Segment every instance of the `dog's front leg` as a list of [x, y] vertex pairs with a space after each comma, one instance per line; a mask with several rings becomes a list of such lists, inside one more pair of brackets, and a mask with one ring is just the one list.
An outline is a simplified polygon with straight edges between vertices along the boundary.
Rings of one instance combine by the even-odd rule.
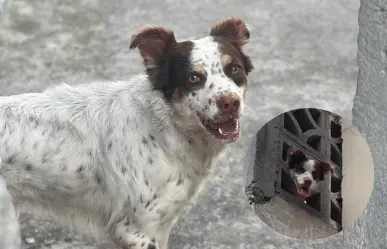
[[159, 233], [159, 237], [158, 241], [159, 249], [167, 249], [168, 247], [168, 242], [172, 225], [172, 223], [167, 225], [166, 225], [161, 229], [160, 229]]

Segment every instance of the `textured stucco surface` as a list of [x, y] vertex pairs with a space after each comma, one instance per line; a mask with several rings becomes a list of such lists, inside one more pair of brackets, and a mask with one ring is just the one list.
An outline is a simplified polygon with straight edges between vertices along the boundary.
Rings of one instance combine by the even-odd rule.
[[[250, 25], [252, 34], [251, 43], [245, 47], [258, 69], [252, 74], [243, 126], [243, 138], [235, 145], [229, 157], [222, 161], [196, 202], [187, 208], [171, 234], [170, 248], [191, 249], [204, 249], [215, 248], [224, 249], [247, 248], [272, 249], [341, 248], [341, 237], [334, 237], [324, 241], [306, 243], [288, 239], [274, 232], [259, 220], [249, 206], [244, 194], [241, 160], [244, 156], [248, 144], [260, 127], [272, 118], [290, 109], [305, 107], [317, 107], [337, 113], [348, 119], [352, 118], [352, 101], [356, 90], [357, 63], [356, 64], [359, 2], [351, 0], [283, 0], [241, 1], [219, 0], [215, 1], [143, 0], [139, 1], [115, 0], [110, 1], [68, 0], [11, 0], [8, 14], [0, 25], [0, 96], [40, 90], [63, 81], [72, 84], [97, 80], [124, 80], [142, 70], [138, 52], [128, 50], [128, 40], [134, 29], [145, 24], [160, 24], [173, 28], [178, 40], [206, 36], [210, 25], [221, 19], [232, 15], [243, 17]], [[54, 223], [37, 220], [25, 215], [21, 215], [23, 249], [76, 249], [113, 248], [108, 245], [99, 245], [86, 239], [79, 233], [72, 233]], [[374, 247], [358, 247], [364, 245], [358, 232], [363, 230], [367, 232], [364, 237], [370, 238], [372, 233], [385, 242], [385, 233], [375, 229], [386, 221], [379, 217], [377, 224], [353, 228], [356, 233], [346, 237], [358, 239], [352, 248], [378, 248]], [[380, 198], [386, 195], [386, 189], [379, 186], [375, 194], [378, 198], [370, 214], [373, 218], [383, 214], [379, 208], [386, 202]], [[375, 122], [365, 124], [362, 130], [373, 136], [385, 136]], [[381, 157], [375, 159], [376, 174], [386, 173], [382, 165], [382, 148], [374, 151]], [[375, 58], [385, 58], [385, 53], [384, 48], [375, 52]], [[369, 109], [369, 119], [374, 113], [381, 113], [380, 109]], [[381, 78], [372, 78], [374, 84], [382, 82]], [[374, 89], [374, 94], [383, 96], [382, 92]], [[379, 135], [371, 129], [370, 125], [378, 130]], [[372, 241], [372, 246], [382, 245]]]
[[386, 41], [387, 39], [387, 26], [386, 17], [387, 1], [363, 0], [361, 4], [359, 19], [358, 62], [359, 66], [358, 85], [353, 111], [353, 122], [359, 129], [368, 142], [373, 156], [375, 177], [374, 188], [366, 213], [358, 223], [354, 225], [350, 232], [346, 233], [344, 237], [345, 243], [352, 248], [386, 248], [387, 242], [386, 229], [387, 217], [387, 166], [386, 161], [387, 135], [386, 131], [387, 127], [387, 97], [386, 77], [387, 53]]

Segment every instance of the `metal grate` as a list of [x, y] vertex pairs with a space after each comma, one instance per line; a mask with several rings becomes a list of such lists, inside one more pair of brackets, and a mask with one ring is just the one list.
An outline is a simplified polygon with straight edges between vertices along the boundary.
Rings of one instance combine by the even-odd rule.
[[[269, 202], [274, 195], [278, 195], [287, 201], [294, 203], [307, 210], [319, 217], [328, 224], [333, 226], [339, 232], [342, 228], [342, 222], [341, 218], [342, 210], [341, 188], [342, 170], [342, 146], [340, 117], [329, 112], [316, 109], [297, 109], [281, 115], [272, 120], [261, 129], [257, 134], [254, 172], [254, 179], [250, 185], [246, 188], [246, 192], [251, 202], [258, 203]], [[294, 185], [289, 175], [289, 170], [286, 160], [287, 150], [293, 146], [301, 150], [310, 158], [331, 163], [333, 169], [333, 174], [328, 174], [323, 183], [320, 194], [307, 198], [305, 204], [304, 200], [297, 196], [292, 194], [291, 189]]]

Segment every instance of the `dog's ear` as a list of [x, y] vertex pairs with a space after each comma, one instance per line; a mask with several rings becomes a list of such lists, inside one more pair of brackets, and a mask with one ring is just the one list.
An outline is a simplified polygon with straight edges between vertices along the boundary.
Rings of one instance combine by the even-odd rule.
[[174, 34], [172, 30], [159, 26], [147, 26], [139, 29], [132, 35], [130, 45], [130, 49], [138, 48], [144, 60], [144, 63], [147, 68], [152, 66], [156, 60], [164, 55], [165, 50], [177, 43]]
[[333, 173], [333, 168], [330, 163], [324, 162], [320, 162], [320, 166], [319, 164], [320, 170], [320, 180], [324, 180], [324, 178], [325, 174], [329, 172]]
[[245, 67], [246, 75], [250, 73], [250, 72], [255, 69], [249, 56], [244, 53], [241, 48], [242, 46], [248, 43], [250, 36], [250, 32], [246, 24], [243, 20], [236, 18], [229, 18], [219, 22], [210, 28], [210, 36], [219, 37], [224, 40], [229, 42], [237, 47], [240, 52], [241, 56], [242, 56]]
[[250, 37], [250, 32], [247, 27], [245, 22], [243, 20], [236, 18], [229, 18], [219, 22], [210, 28], [210, 36], [212, 36], [221, 37], [221, 38], [239, 46], [243, 46], [243, 45], [247, 44]]
[[294, 148], [289, 148], [287, 154], [287, 158], [288, 164], [290, 169], [294, 168], [295, 165], [300, 164], [308, 159], [307, 158], [305, 154], [305, 153], [298, 149]]

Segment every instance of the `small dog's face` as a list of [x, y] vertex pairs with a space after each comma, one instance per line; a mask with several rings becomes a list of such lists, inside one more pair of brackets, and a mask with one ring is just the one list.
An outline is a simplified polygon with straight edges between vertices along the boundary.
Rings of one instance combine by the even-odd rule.
[[325, 174], [329, 172], [333, 172], [333, 168], [329, 163], [317, 161], [312, 159], [308, 159], [306, 155], [302, 151], [297, 149], [292, 148], [288, 150], [288, 155], [287, 159], [290, 171], [291, 177], [297, 189], [298, 195], [303, 198], [306, 198], [316, 194], [320, 193], [320, 187], [321, 183], [324, 179]]
[[154, 89], [162, 91], [165, 97], [171, 104], [174, 109], [185, 121], [184, 126], [188, 128], [199, 128], [217, 140], [223, 142], [232, 142], [238, 139], [240, 134], [240, 118], [244, 105], [244, 97], [247, 86], [247, 75], [253, 68], [250, 58], [242, 52], [242, 48], [248, 41], [250, 34], [244, 22], [239, 19], [229, 18], [212, 27], [209, 36], [201, 39], [189, 41], [177, 42], [172, 31], [158, 26], [142, 28], [132, 36], [131, 48], [139, 47], [147, 72], [153, 84]]

